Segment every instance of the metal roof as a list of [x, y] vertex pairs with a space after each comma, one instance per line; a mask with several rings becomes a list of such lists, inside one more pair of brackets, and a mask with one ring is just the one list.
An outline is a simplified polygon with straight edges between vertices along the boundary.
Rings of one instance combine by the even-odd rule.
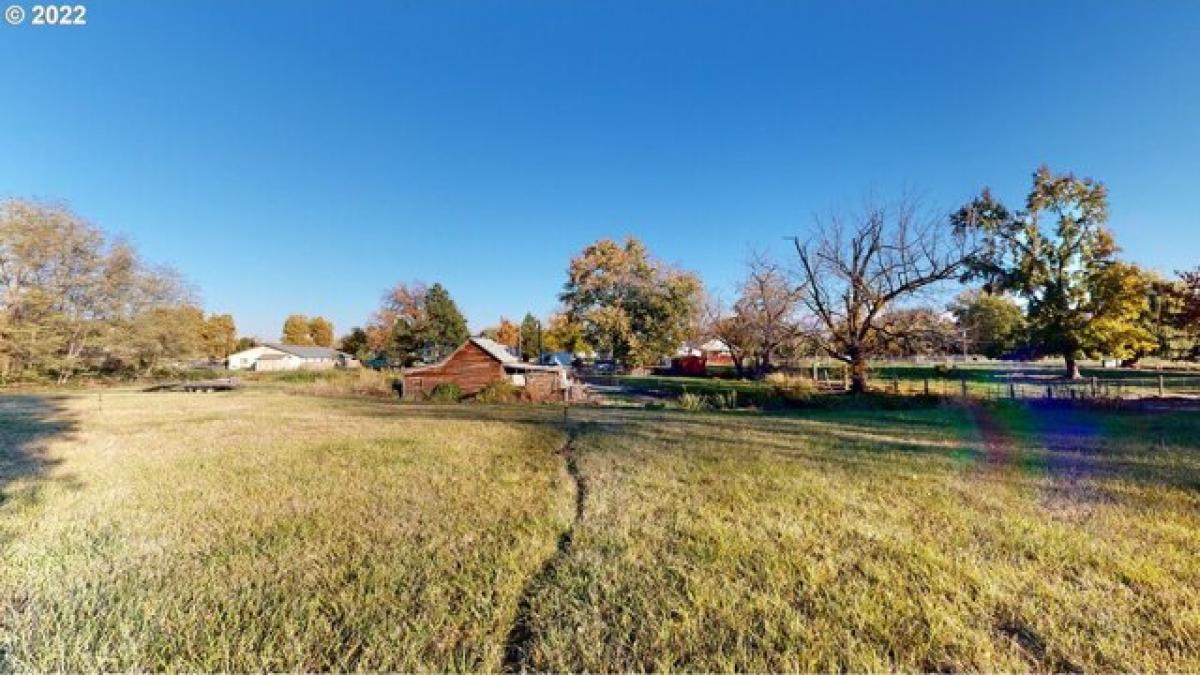
[[498, 361], [504, 364], [518, 363], [520, 360], [508, 351], [508, 348], [504, 345], [488, 338], [482, 337], [473, 337], [469, 340], [482, 349]]
[[303, 359], [337, 359], [342, 353], [329, 347], [309, 346], [292, 345], [277, 343], [265, 343], [262, 345], [270, 348], [296, 356]]

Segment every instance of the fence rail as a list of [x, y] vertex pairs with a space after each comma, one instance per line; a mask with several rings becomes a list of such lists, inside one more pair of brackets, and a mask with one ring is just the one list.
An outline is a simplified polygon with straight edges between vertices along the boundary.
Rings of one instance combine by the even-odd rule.
[[1114, 400], [1177, 397], [1200, 397], [1200, 377], [1164, 376], [1106, 378], [1090, 377], [1074, 380], [1035, 378], [999, 377], [991, 381], [952, 376], [922, 378], [918, 380], [895, 377], [877, 377], [871, 384], [871, 390], [880, 392], [913, 395], [921, 394], [942, 396], [987, 399], [1045, 399], [1078, 400], [1099, 399]]

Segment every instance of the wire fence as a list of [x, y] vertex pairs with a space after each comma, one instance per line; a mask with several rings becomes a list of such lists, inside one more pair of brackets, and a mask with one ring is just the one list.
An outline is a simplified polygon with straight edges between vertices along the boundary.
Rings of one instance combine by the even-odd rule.
[[1200, 397], [1200, 376], [1183, 376], [1149, 375], [1147, 376], [1104, 378], [1095, 376], [1072, 380], [1044, 377], [996, 377], [992, 380], [983, 380], [964, 377], [928, 377], [917, 379], [885, 376], [874, 379], [870, 385], [872, 391], [902, 395], [926, 395], [997, 400], [1003, 399], [1026, 400], [1032, 399], [1061, 400], [1121, 400], [1151, 398]]

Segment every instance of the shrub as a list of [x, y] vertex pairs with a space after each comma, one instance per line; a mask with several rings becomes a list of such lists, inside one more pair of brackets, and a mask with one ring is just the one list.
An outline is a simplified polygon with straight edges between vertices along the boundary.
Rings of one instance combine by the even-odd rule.
[[504, 403], [513, 402], [519, 400], [521, 393], [520, 388], [510, 382], [503, 381], [490, 384], [475, 395], [475, 400], [482, 403]]
[[809, 403], [816, 393], [816, 386], [814, 381], [810, 379], [788, 376], [781, 373], [774, 373], [766, 379], [773, 384], [771, 395], [773, 401], [785, 406], [789, 405]]
[[679, 396], [677, 402], [681, 409], [691, 411], [702, 411], [709, 409], [709, 402], [706, 397], [696, 394], [685, 392]]
[[457, 384], [449, 382], [444, 382], [435, 386], [428, 396], [429, 400], [435, 402], [458, 402], [462, 397], [462, 390]]
[[732, 410], [738, 408], [738, 394], [736, 390], [731, 389], [726, 391], [713, 394], [710, 398], [711, 406], [716, 409], [723, 410]]

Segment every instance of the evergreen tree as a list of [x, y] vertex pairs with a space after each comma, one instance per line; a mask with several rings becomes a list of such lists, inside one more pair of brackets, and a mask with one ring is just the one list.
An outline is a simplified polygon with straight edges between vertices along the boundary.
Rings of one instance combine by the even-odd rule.
[[428, 324], [416, 336], [426, 351], [430, 360], [438, 360], [447, 356], [470, 337], [466, 321], [446, 289], [439, 283], [434, 283], [428, 290], [425, 297], [424, 304]]
[[519, 330], [521, 359], [536, 362], [540, 357], [541, 346], [541, 324], [532, 314], [527, 313], [523, 319]]

